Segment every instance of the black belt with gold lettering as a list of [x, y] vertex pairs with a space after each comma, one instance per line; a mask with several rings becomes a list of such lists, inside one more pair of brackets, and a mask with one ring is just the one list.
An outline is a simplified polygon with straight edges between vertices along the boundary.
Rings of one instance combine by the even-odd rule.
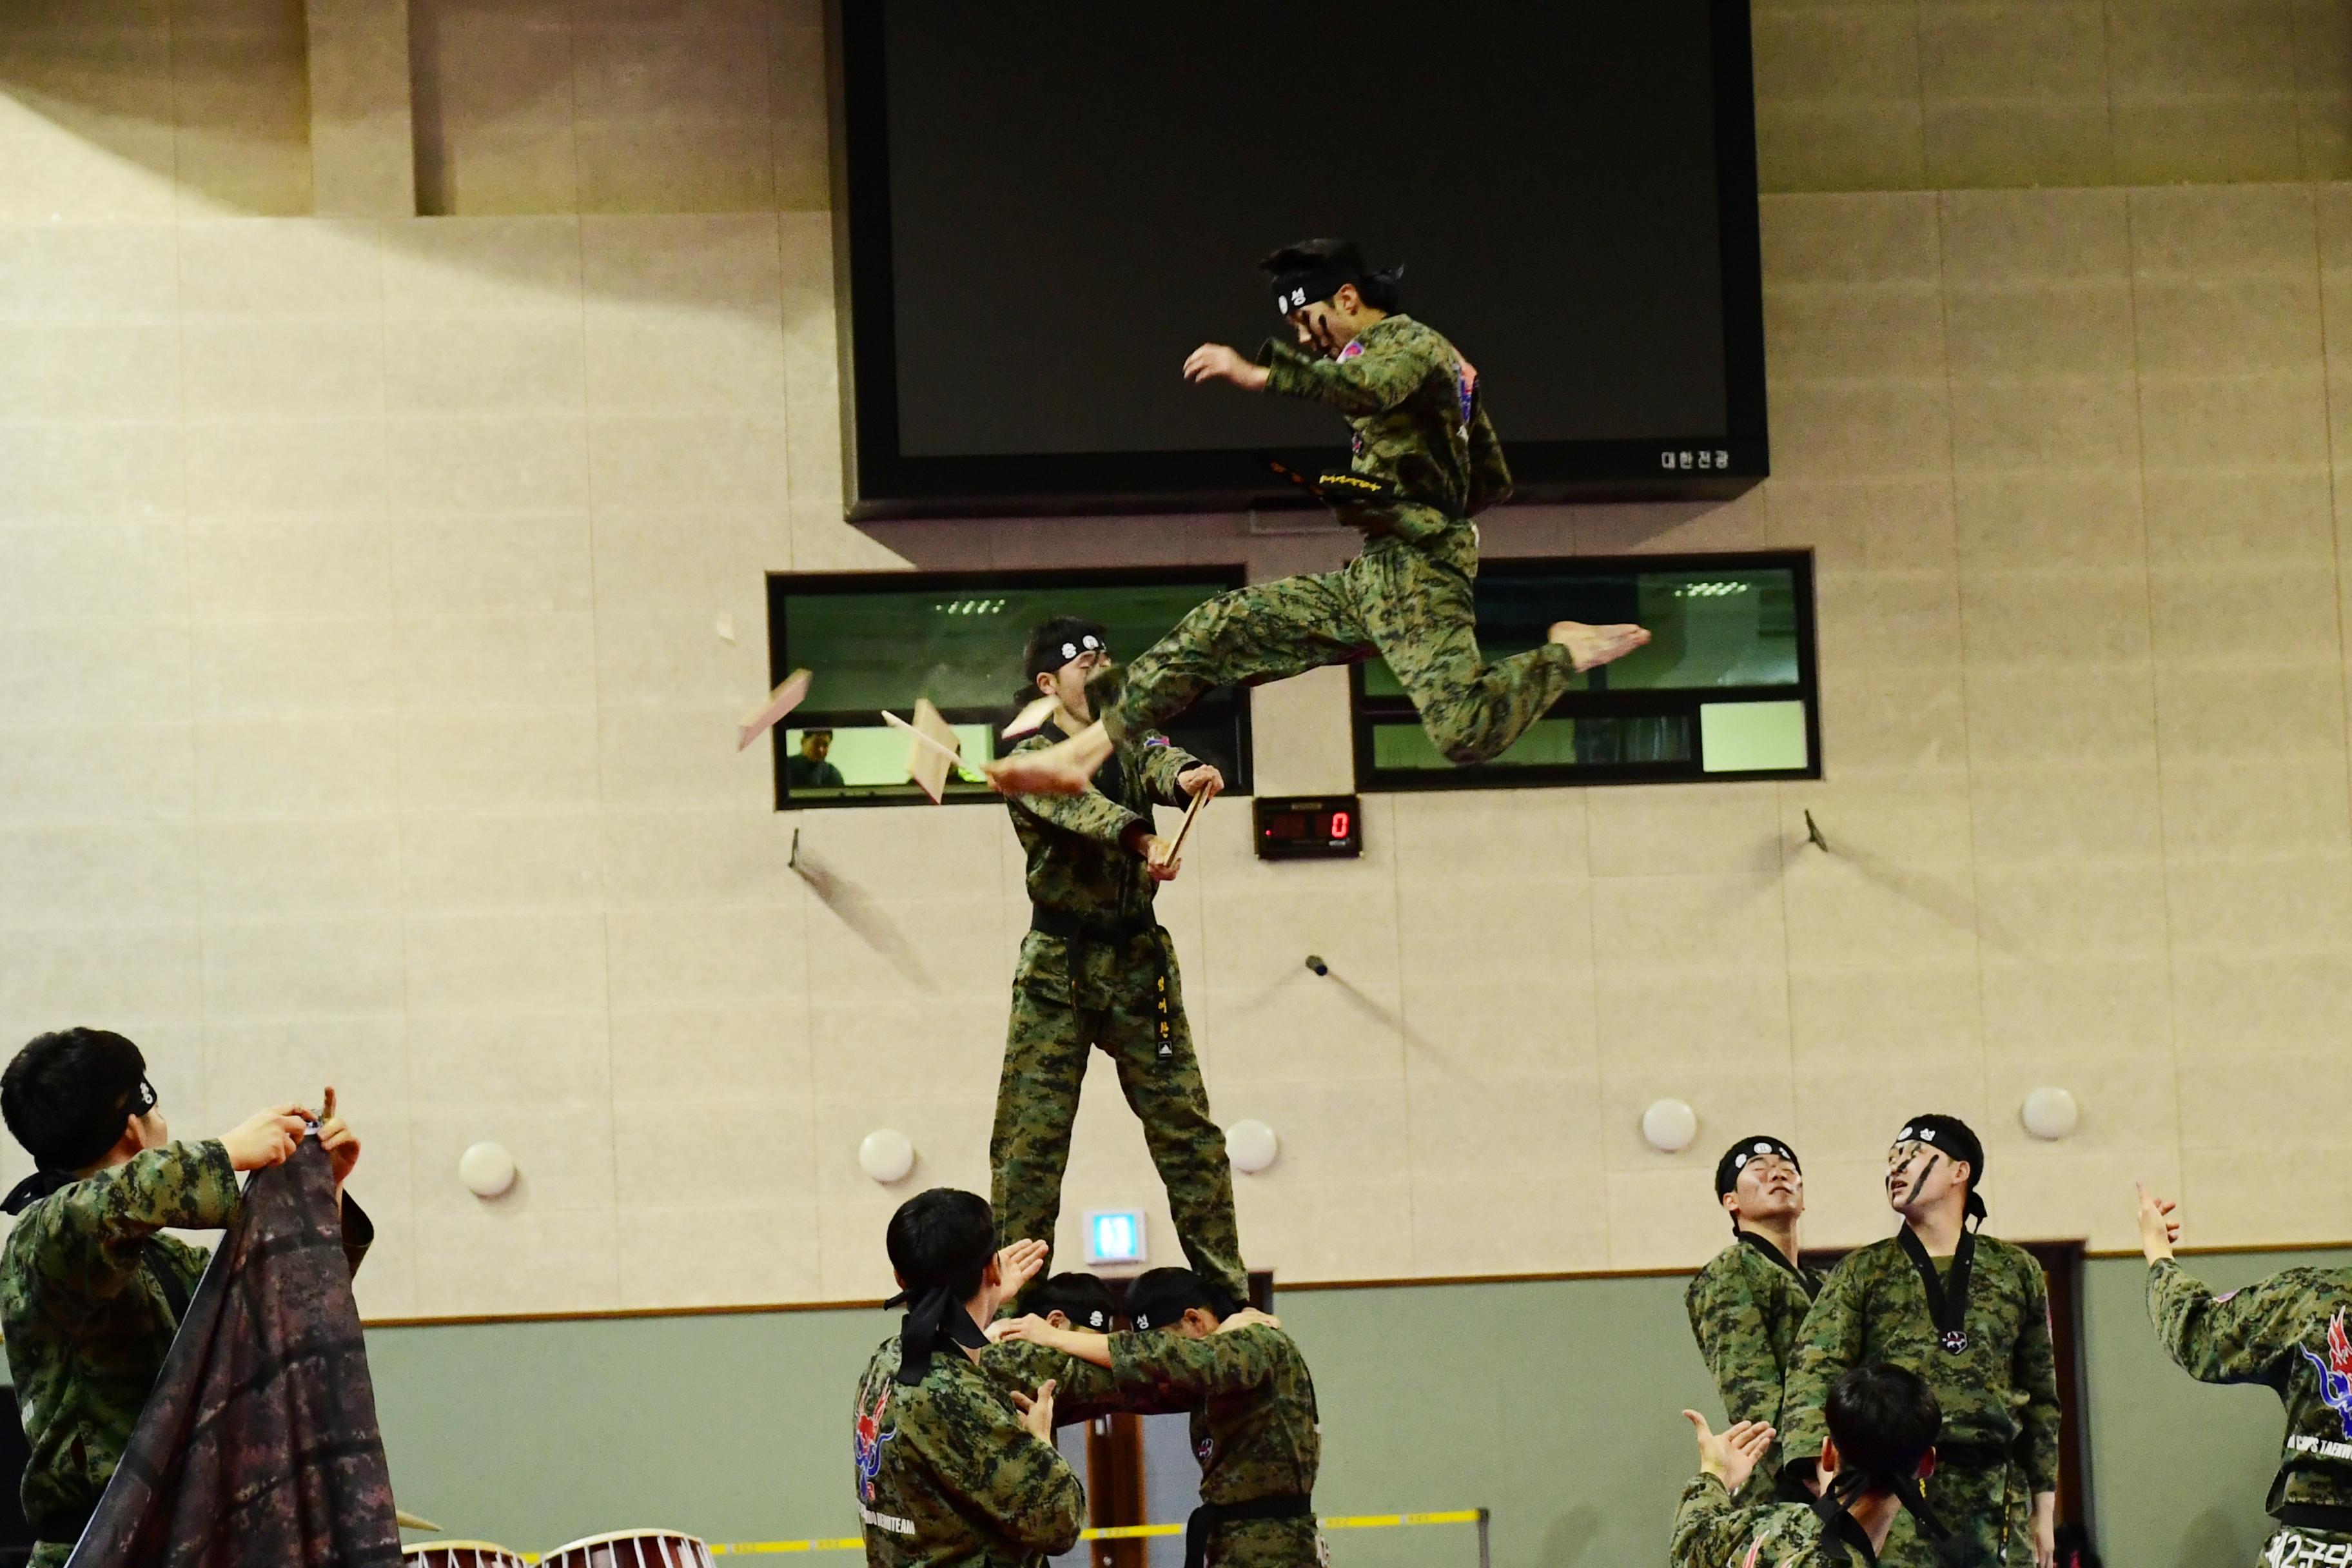
[[1172, 1057], [1172, 1021], [1168, 939], [1152, 914], [1108, 922], [1088, 921], [1070, 912], [1033, 905], [1032, 931], [1063, 939], [1067, 946], [1067, 963], [1070, 970], [1075, 1005], [1078, 966], [1076, 950], [1085, 943], [1120, 944], [1147, 934], [1156, 935], [1154, 966], [1151, 977], [1154, 1016], [1154, 1038], [1159, 1057]]
[[1185, 1532], [1185, 1568], [1204, 1568], [1210, 1537], [1221, 1525], [1257, 1521], [1315, 1518], [1311, 1493], [1276, 1495], [1224, 1504], [1202, 1503], [1188, 1517]]

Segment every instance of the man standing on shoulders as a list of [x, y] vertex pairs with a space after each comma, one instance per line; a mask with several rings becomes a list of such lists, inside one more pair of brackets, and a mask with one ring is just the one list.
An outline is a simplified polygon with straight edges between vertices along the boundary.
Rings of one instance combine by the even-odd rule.
[[[1759, 1134], [1735, 1142], [1718, 1163], [1715, 1185], [1719, 1203], [1730, 1216], [1736, 1239], [1695, 1275], [1685, 1298], [1692, 1331], [1717, 1385], [1729, 1422], [1781, 1426], [1784, 1386], [1799, 1330], [1823, 1282], [1820, 1271], [1805, 1269], [1799, 1260], [1804, 1184], [1797, 1156], [1786, 1142]], [[1769, 1492], [1779, 1480], [1780, 1455], [1777, 1444], [1766, 1449], [1754, 1468], [1761, 1491]]]
[[2060, 1418], [2046, 1279], [2032, 1256], [1967, 1225], [1987, 1213], [1976, 1191], [1985, 1166], [1982, 1144], [1962, 1121], [1947, 1115], [1925, 1115], [1905, 1124], [1889, 1152], [1885, 1186], [1890, 1205], [1904, 1221], [1895, 1238], [1857, 1248], [1831, 1274], [1803, 1326], [1785, 1396], [1784, 1468], [1804, 1479], [1827, 1432], [1824, 1411], [1831, 1387], [1848, 1368], [1878, 1361], [1916, 1372], [1936, 1393], [1941, 1415], [1938, 1468], [1929, 1498], [1950, 1536], [1931, 1544], [1899, 1523], [1884, 1553], [1888, 1568], [2053, 1568]]

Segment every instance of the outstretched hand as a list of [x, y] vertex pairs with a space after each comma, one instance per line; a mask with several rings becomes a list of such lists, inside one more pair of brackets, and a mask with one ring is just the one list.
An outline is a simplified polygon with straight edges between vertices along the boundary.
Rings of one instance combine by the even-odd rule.
[[1765, 1423], [1748, 1421], [1736, 1422], [1720, 1434], [1713, 1433], [1704, 1416], [1694, 1409], [1682, 1412], [1695, 1428], [1702, 1472], [1720, 1479], [1728, 1492], [1737, 1493], [1768, 1450], [1777, 1432]]
[[1001, 1249], [996, 1256], [1003, 1300], [1013, 1300], [1041, 1270], [1050, 1250], [1049, 1244], [1041, 1240], [1024, 1239], [1014, 1242]]
[[1182, 374], [1187, 381], [1198, 384], [1222, 380], [1248, 391], [1262, 391], [1268, 381], [1268, 370], [1246, 359], [1230, 346], [1219, 343], [1203, 343], [1185, 359]]
[[2181, 1231], [2180, 1222], [2175, 1217], [2178, 1203], [2153, 1196], [2143, 1184], [2136, 1184], [2138, 1195], [2138, 1222], [2144, 1254], [2149, 1263], [2171, 1258]]

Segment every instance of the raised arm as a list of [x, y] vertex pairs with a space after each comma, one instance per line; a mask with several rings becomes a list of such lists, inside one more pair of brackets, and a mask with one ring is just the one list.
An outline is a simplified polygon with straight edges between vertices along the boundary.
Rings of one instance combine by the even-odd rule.
[[1432, 370], [1431, 361], [1409, 342], [1396, 343], [1378, 337], [1356, 340], [1361, 351], [1338, 359], [1307, 354], [1295, 347], [1269, 338], [1260, 348], [1256, 360], [1268, 374], [1264, 389], [1269, 393], [1322, 404], [1349, 416], [1368, 416], [1391, 410], [1410, 397]]
[[[1141, 854], [1141, 842], [1151, 832], [1151, 824], [1096, 789], [1088, 788], [1076, 795], [1032, 794], [1008, 797], [1008, 806], [1062, 829], [1103, 844], [1123, 846]], [[1044, 735], [1024, 740], [1015, 752], [1045, 749], [1050, 742]]]
[[1684, 1489], [1670, 1539], [1670, 1563], [1676, 1568], [1730, 1568], [1755, 1531], [1749, 1514], [1736, 1506], [1722, 1479], [1710, 1474], [1695, 1477]]
[[76, 1279], [80, 1289], [93, 1296], [110, 1295], [131, 1278], [142, 1245], [164, 1227], [211, 1229], [226, 1226], [236, 1214], [241, 1194], [229, 1152], [221, 1140], [170, 1143], [142, 1152], [122, 1164], [63, 1188], [53, 1199], [28, 1210], [24, 1221], [47, 1230], [47, 1245], [58, 1248], [60, 1258], [83, 1260], [79, 1266], [61, 1268], [55, 1277]]
[[1184, 1406], [1273, 1380], [1286, 1346], [1280, 1330], [1253, 1326], [1197, 1340], [1164, 1331], [1119, 1332], [1108, 1337], [1114, 1373], [1122, 1385], [1141, 1385], [1165, 1400]]
[[1189, 805], [1190, 797], [1179, 782], [1184, 774], [1202, 765], [1200, 760], [1171, 742], [1155, 731], [1143, 737], [1141, 771], [1152, 798], [1160, 805], [1179, 806]]
[[2257, 1383], [2283, 1388], [2293, 1367], [2301, 1334], [2311, 1328], [2309, 1310], [2315, 1283], [2309, 1269], [2290, 1269], [2252, 1286], [2219, 1297], [2168, 1257], [2150, 1265], [2147, 1284], [2147, 1309], [2160, 1343], [2173, 1361], [2193, 1378], [2213, 1384]]

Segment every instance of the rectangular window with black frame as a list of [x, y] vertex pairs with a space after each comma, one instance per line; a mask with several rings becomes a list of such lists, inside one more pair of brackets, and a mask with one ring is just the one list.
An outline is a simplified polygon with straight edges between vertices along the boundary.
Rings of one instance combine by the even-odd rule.
[[[928, 698], [956, 733], [961, 764], [947, 777], [945, 802], [995, 800], [976, 768], [1012, 746], [998, 732], [1034, 690], [1024, 678], [1024, 647], [1032, 628], [1057, 615], [1086, 616], [1107, 628], [1112, 658], [1125, 663], [1156, 641], [1198, 604], [1243, 584], [1240, 567], [1191, 567], [1164, 570], [925, 574], [772, 574], [768, 580], [772, 680], [802, 668], [814, 673], [808, 696], [774, 732], [777, 809], [929, 804], [909, 772], [910, 737], [884, 721], [884, 710], [910, 720], [917, 700]], [[1174, 742], [1223, 770], [1229, 791], [1247, 795], [1252, 787], [1246, 695], [1231, 689], [1213, 692], [1169, 727]]]
[[1351, 675], [1357, 784], [1365, 791], [1813, 778], [1822, 771], [1810, 554], [1771, 554], [1486, 561], [1476, 584], [1478, 640], [1486, 661], [1541, 645], [1550, 624], [1566, 618], [1599, 625], [1636, 622], [1652, 632], [1651, 643], [1628, 657], [1578, 677], [1570, 689], [1511, 748], [1491, 763], [1460, 767], [1444, 758], [1422, 729], [1412, 699], [1385, 662], [1376, 658], [1356, 667]]

